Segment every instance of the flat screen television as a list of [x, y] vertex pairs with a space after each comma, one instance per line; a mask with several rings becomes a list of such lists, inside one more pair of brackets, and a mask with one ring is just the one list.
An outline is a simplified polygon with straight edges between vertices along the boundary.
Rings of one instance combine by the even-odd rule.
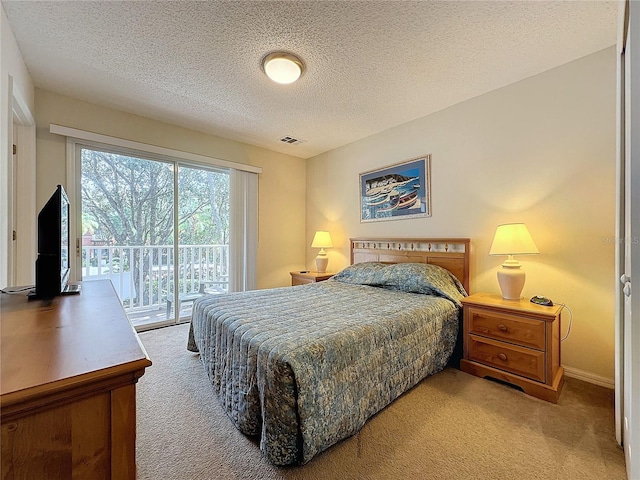
[[70, 270], [69, 201], [63, 186], [58, 185], [54, 193], [41, 210], [37, 218], [38, 240], [38, 256], [36, 262], [36, 281], [34, 298], [52, 298], [65, 292], [69, 276]]

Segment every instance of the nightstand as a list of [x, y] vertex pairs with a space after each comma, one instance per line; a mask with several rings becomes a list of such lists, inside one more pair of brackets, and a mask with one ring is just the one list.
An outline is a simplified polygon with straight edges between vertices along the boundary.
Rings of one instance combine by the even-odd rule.
[[489, 377], [515, 385], [523, 389], [525, 393], [556, 404], [565, 378], [561, 363], [561, 348], [560, 343], [561, 315], [562, 305], [542, 306], [531, 303], [528, 299], [512, 300], [505, 300], [501, 296], [484, 293], [477, 293], [462, 300], [464, 313], [463, 334], [464, 338], [463, 355], [460, 366], [462, 371], [481, 377]]
[[290, 272], [291, 278], [292, 286], [300, 285], [310, 283], [314, 283], [326, 280], [333, 276], [335, 273], [326, 272], [322, 273], [317, 272], [313, 271], [296, 271]]

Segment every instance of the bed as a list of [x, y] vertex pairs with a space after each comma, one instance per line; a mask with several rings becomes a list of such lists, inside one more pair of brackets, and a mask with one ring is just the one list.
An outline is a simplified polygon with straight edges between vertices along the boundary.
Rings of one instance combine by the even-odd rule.
[[195, 301], [187, 349], [197, 352], [219, 399], [235, 426], [245, 434], [260, 436], [260, 447], [269, 462], [275, 465], [304, 464], [335, 443], [356, 433], [368, 419], [424, 378], [443, 369], [449, 361], [457, 341], [461, 314], [460, 301], [468, 292], [469, 272], [469, 239], [350, 239], [351, 265], [327, 281], [291, 287], [205, 296]]

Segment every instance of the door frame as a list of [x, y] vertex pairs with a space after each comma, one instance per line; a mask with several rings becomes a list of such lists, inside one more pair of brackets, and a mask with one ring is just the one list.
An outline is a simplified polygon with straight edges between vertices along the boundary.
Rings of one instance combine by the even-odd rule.
[[640, 4], [626, 0], [619, 3], [618, 61], [617, 128], [617, 183], [616, 232], [619, 240], [616, 244], [616, 359], [616, 390], [615, 401], [616, 437], [623, 447], [628, 478], [640, 478], [640, 449], [638, 445], [640, 434], [640, 325], [632, 320], [632, 312], [640, 317], [640, 293], [624, 295], [620, 281], [623, 274], [629, 276], [629, 285], [632, 289], [632, 279], [640, 279], [640, 168], [640, 136], [637, 131], [640, 124], [640, 40]]
[[[229, 247], [230, 263], [230, 278], [229, 287], [230, 291], [255, 288], [257, 237], [257, 174], [262, 173], [262, 168], [166, 148], [51, 124], [49, 129], [52, 133], [66, 136], [66, 174], [67, 194], [72, 205], [79, 205], [81, 196], [79, 177], [80, 171], [80, 159], [77, 153], [79, 145], [152, 160], [168, 161], [181, 166], [207, 169], [230, 170], [231, 205], [230, 217], [236, 215], [239, 211], [243, 213], [242, 217], [230, 222], [231, 240]], [[70, 226], [70, 237], [75, 245], [76, 259], [71, 268], [70, 281], [78, 281], [81, 258], [81, 236], [82, 220], [74, 206]], [[254, 177], [253, 182], [246, 181], [238, 183], [232, 179], [248, 177]], [[237, 261], [230, 261], [239, 252], [244, 253]], [[173, 319], [169, 319], [166, 324], [174, 324]], [[244, 248], [239, 249], [235, 243], [240, 243]], [[153, 328], [161, 325], [156, 323]]]
[[[35, 283], [35, 262], [37, 254], [36, 201], [36, 129], [35, 120], [27, 103], [20, 93], [13, 87], [13, 77], [9, 75], [10, 115], [8, 126], [8, 145], [16, 145], [16, 156], [9, 152], [7, 168], [7, 176], [6, 211], [7, 215], [6, 251], [1, 252], [6, 255], [7, 277], [7, 285], [30, 285]], [[17, 239], [12, 238], [15, 230]]]

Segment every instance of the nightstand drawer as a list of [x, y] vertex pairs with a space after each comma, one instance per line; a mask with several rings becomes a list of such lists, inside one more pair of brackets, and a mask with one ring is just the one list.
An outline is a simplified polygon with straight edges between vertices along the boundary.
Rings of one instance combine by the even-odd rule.
[[533, 320], [522, 317], [517, 317], [513, 315], [507, 315], [482, 309], [469, 308], [469, 333], [507, 341], [515, 344], [540, 350], [545, 350], [545, 321]]
[[469, 341], [468, 358], [473, 361], [487, 365], [541, 382], [545, 382], [545, 356], [544, 352], [517, 346], [473, 335], [469, 335], [468, 339]]

